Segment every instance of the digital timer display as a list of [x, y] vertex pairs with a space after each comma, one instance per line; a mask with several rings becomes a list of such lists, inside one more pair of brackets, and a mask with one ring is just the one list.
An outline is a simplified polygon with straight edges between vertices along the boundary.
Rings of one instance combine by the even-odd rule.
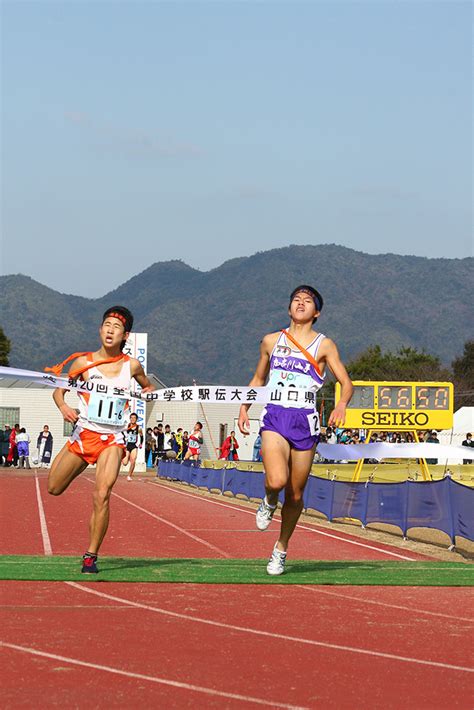
[[[355, 381], [352, 399], [347, 408], [345, 427], [350, 428], [390, 429], [395, 430], [438, 429], [447, 429], [452, 427], [453, 415], [453, 383], [439, 382], [373, 382]], [[338, 382], [336, 388], [336, 402], [339, 401], [341, 388]]]
[[418, 386], [416, 389], [416, 408], [422, 410], [448, 410], [450, 401], [449, 388], [446, 386], [435, 387], [431, 386]]
[[397, 409], [408, 410], [412, 408], [412, 388], [407, 386], [403, 387], [395, 386], [378, 386], [378, 405], [379, 409]]

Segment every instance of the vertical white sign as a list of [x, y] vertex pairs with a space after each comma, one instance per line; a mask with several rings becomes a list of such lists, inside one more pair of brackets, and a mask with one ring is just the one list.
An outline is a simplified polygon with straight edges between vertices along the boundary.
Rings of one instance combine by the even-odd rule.
[[[124, 348], [123, 353], [138, 360], [146, 373], [147, 369], [147, 333], [135, 333], [131, 332]], [[146, 470], [145, 453], [146, 421], [146, 404], [144, 400], [136, 399], [131, 399], [131, 411], [137, 415], [138, 425], [143, 431], [144, 440], [142, 448], [138, 449], [136, 463], [137, 461], [137, 469], [142, 470]], [[135, 389], [140, 390], [138, 383]]]

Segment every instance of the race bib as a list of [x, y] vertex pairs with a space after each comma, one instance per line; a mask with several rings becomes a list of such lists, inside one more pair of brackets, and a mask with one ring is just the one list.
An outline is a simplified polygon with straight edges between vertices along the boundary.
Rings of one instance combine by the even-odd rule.
[[93, 392], [90, 396], [87, 413], [87, 419], [92, 422], [114, 426], [121, 426], [124, 424], [126, 407], [129, 399], [124, 398], [108, 396]]
[[314, 413], [307, 416], [307, 418], [311, 435], [312, 436], [314, 436], [320, 433], [319, 420], [319, 416], [317, 412]]

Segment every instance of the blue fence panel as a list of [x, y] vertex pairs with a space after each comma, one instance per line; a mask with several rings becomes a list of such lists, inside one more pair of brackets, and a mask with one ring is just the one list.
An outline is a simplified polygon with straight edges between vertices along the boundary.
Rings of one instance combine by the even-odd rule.
[[223, 473], [222, 470], [217, 469], [203, 468], [198, 469], [200, 472], [199, 481], [196, 485], [210, 489], [208, 490], [215, 489], [221, 490], [222, 486], [222, 477]]
[[322, 513], [329, 519], [331, 519], [331, 513], [334, 489], [334, 481], [310, 476], [305, 491], [305, 495], [304, 499], [305, 503], [305, 508], [310, 508]]
[[[474, 490], [447, 478], [433, 482], [409, 482], [386, 484], [333, 481], [311, 476], [308, 481], [304, 496], [304, 505], [326, 515], [328, 519], [347, 517], [357, 518], [363, 523], [380, 522], [398, 526], [405, 535], [412, 526], [438, 529], [448, 534], [454, 542], [455, 535], [474, 541]], [[205, 469], [190, 462], [159, 461], [157, 475], [197, 486], [240, 494], [253, 498], [262, 499], [265, 493], [263, 473], [236, 469]], [[284, 490], [278, 496], [281, 503], [284, 499]]]
[[470, 488], [454, 481], [447, 479], [453, 517], [453, 534], [463, 537], [470, 540], [474, 540], [474, 488]]
[[360, 520], [365, 524], [365, 520], [367, 504], [367, 489], [364, 483], [335, 482], [334, 483], [334, 491], [332, 508], [330, 512], [330, 519], [345, 517], [351, 517]]
[[169, 463], [172, 474], [184, 482], [190, 484], [192, 483], [192, 477], [195, 467], [190, 465], [185, 464], [173, 463]]
[[252, 476], [252, 472], [236, 469], [238, 468], [226, 468], [225, 473], [223, 487], [223, 492], [228, 491], [232, 492], [234, 495], [243, 494], [250, 498], [250, 477]]
[[444, 531], [453, 539], [453, 523], [451, 511], [449, 492], [449, 478], [438, 481], [433, 481], [428, 483], [420, 482], [407, 482], [408, 490], [408, 501], [406, 530], [413, 527], [435, 528]]
[[162, 477], [169, 478], [173, 477], [172, 476], [172, 475], [170, 467], [170, 462], [164, 461], [159, 461], [158, 464], [158, 475]]
[[366, 523], [377, 522], [382, 522], [398, 526], [404, 533], [406, 530], [408, 487], [406, 481], [401, 483], [385, 484], [370, 483], [367, 485], [368, 499], [366, 518]]
[[250, 478], [249, 497], [252, 498], [263, 499], [265, 495], [265, 474], [262, 472], [251, 472]]

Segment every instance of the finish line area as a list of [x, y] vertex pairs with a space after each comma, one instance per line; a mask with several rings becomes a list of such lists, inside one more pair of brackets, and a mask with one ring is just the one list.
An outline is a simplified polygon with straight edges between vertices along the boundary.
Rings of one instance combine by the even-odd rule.
[[[101, 560], [100, 582], [132, 582], [214, 584], [287, 584], [425, 586], [431, 587], [446, 586], [474, 586], [474, 566], [456, 562], [411, 562], [375, 561], [366, 562], [297, 560], [288, 564], [286, 573], [278, 578], [265, 574], [265, 560], [211, 559], [202, 558], [188, 559], [162, 558], [120, 558], [106, 557]], [[0, 580], [45, 581], [83, 581], [84, 577], [77, 570], [77, 557], [2, 556], [0, 560]]]
[[3, 506], [0, 569], [2, 596], [3, 695], [5, 707], [65, 705], [76, 707], [133, 707], [144, 704], [172, 707], [307, 707], [399, 707], [401, 702], [415, 708], [469, 707], [472, 691], [473, 565], [456, 558], [449, 563], [419, 553], [409, 541], [402, 547], [363, 538], [316, 522], [301, 522], [293, 536], [285, 575], [276, 579], [266, 575], [265, 566], [280, 526], [277, 518], [264, 533], [255, 530], [254, 507], [223, 496], [204, 495], [187, 487], [147, 478], [129, 483], [120, 476], [112, 494], [110, 527], [99, 556], [99, 576], [80, 575], [80, 557], [86, 538], [94, 476], [93, 468], [85, 471], [60, 498], [47, 495], [46, 471], [0, 472]]

